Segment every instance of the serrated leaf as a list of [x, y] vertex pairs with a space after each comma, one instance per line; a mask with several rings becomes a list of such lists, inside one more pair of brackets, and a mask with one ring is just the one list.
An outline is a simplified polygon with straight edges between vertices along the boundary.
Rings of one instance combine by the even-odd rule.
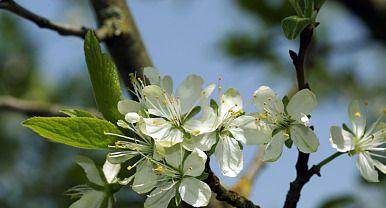
[[114, 144], [116, 140], [116, 137], [105, 135], [105, 132], [121, 134], [120, 130], [113, 124], [107, 121], [95, 118], [79, 117], [34, 117], [27, 120], [23, 121], [22, 125], [29, 128], [43, 137], [51, 141], [68, 145], [80, 148], [91, 149], [107, 149], [109, 145]]
[[85, 117], [96, 118], [96, 116], [92, 113], [84, 110], [78, 109], [63, 109], [59, 111], [71, 117]]
[[108, 121], [115, 122], [123, 117], [119, 112], [117, 108], [117, 104], [122, 98], [122, 94], [119, 82], [119, 77], [117, 72], [116, 67], [113, 62], [106, 54], [102, 53], [99, 43], [96, 37], [92, 31], [89, 31], [86, 35], [84, 45], [84, 49], [86, 61], [89, 73], [93, 88], [94, 94], [98, 108], [98, 109]]
[[286, 37], [291, 40], [296, 39], [296, 38], [306, 27], [312, 23], [312, 20], [309, 18], [305, 18], [297, 16], [289, 16], [291, 17], [286, 17], [286, 18], [282, 20], [282, 28]]

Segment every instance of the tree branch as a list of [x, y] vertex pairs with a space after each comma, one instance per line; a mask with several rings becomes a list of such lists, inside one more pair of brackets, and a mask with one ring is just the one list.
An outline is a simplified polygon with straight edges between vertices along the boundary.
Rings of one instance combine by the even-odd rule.
[[36, 101], [32, 101], [24, 100], [8, 96], [0, 96], [0, 111], [5, 110], [17, 112], [25, 114], [29, 116], [64, 116], [66, 115], [60, 112], [58, 111], [63, 108], [57, 105], [47, 104], [49, 103], [44, 103]]
[[[290, 183], [290, 188], [286, 195], [286, 199], [284, 204], [284, 208], [295, 208], [300, 198], [302, 188], [310, 179], [314, 174], [318, 174], [320, 172], [314, 168], [308, 169], [309, 154], [303, 153], [298, 150], [298, 157], [296, 165], [296, 176], [295, 180]], [[308, 26], [300, 35], [300, 45], [298, 53], [291, 50], [289, 53], [295, 67], [298, 86], [298, 89], [301, 90], [309, 87], [305, 80], [304, 67], [306, 55], [310, 44], [312, 39], [314, 26]]]
[[126, 86], [130, 86], [129, 79], [130, 73], [134, 73], [142, 77], [142, 68], [144, 67], [153, 65], [145, 47], [132, 15], [125, 0], [90, 0], [97, 18], [99, 27], [108, 30], [113, 30], [114, 34], [105, 38], [104, 41], [113, 59]]
[[208, 173], [208, 177], [203, 181], [206, 183], [210, 186], [211, 190], [216, 194], [216, 199], [220, 200], [218, 201], [223, 201], [235, 207], [240, 208], [260, 208], [260, 206], [259, 205], [255, 205], [253, 202], [242, 196], [233, 191], [228, 190], [224, 187], [221, 184], [219, 179], [213, 172], [210, 167], [209, 162], [210, 162], [209, 157], [206, 163], [206, 165], [205, 172]]
[[[90, 0], [97, 18], [99, 27], [95, 32], [99, 40], [105, 42], [110, 53], [126, 86], [131, 87], [129, 80], [130, 73], [134, 73], [142, 77], [142, 68], [144, 67], [153, 65], [147, 52], [130, 11], [125, 0]], [[44, 17], [38, 15], [28, 10], [12, 0], [0, 0], [0, 8], [9, 11], [34, 23], [40, 27], [56, 31], [58, 34], [66, 36], [74, 36], [84, 38], [85, 34], [90, 28], [83, 26], [70, 26], [68, 25], [55, 23]]]
[[62, 24], [60, 24], [53, 22], [46, 18], [38, 15], [34, 13], [23, 7], [14, 1], [12, 0], [0, 0], [0, 9], [3, 9], [11, 12], [30, 21], [34, 23], [41, 28], [44, 28], [49, 29], [55, 31], [61, 35], [66, 36], [73, 36], [84, 37], [86, 33], [90, 28], [89, 28], [82, 26], [73, 26]]
[[263, 161], [265, 151], [265, 147], [264, 145], [260, 145], [258, 151], [256, 152], [251, 164], [250, 164], [248, 168], [240, 179], [237, 184], [236, 184], [230, 189], [241, 195], [245, 197], [249, 197], [250, 193], [255, 181], [256, 177], [261, 170], [265, 163]]

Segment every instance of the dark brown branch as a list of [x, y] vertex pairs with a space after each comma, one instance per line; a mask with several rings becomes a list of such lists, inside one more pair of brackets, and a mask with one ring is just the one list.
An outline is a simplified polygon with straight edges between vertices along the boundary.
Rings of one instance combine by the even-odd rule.
[[224, 187], [221, 184], [219, 179], [213, 172], [210, 167], [209, 162], [209, 158], [206, 163], [206, 165], [205, 172], [208, 173], [208, 177], [203, 181], [206, 183], [210, 186], [211, 190], [216, 194], [216, 199], [228, 203], [228, 204], [238, 208], [260, 208], [260, 206], [259, 205], [255, 205], [253, 202], [242, 196], [233, 191], [228, 190]]
[[0, 9], [3, 9], [11, 12], [30, 21], [34, 23], [41, 28], [44, 28], [52, 30], [57, 32], [61, 35], [68, 36], [73, 36], [84, 37], [86, 33], [86, 32], [90, 29], [83, 26], [71, 26], [63, 24], [60, 24], [53, 22], [46, 18], [38, 15], [28, 10], [12, 0], [0, 0]]
[[[309, 154], [303, 153], [298, 150], [298, 157], [296, 165], [296, 176], [295, 180], [290, 183], [290, 188], [286, 195], [286, 199], [284, 204], [284, 208], [295, 208], [300, 198], [302, 188], [310, 179], [314, 174], [319, 173], [314, 171], [315, 168], [308, 169]], [[309, 87], [305, 80], [304, 66], [308, 48], [310, 44], [312, 39], [314, 26], [309, 26], [301, 33], [300, 38], [300, 45], [298, 53], [290, 50], [290, 56], [292, 60], [296, 70], [296, 76], [299, 90], [305, 89]]]
[[100, 27], [104, 27], [107, 30], [113, 30], [114, 34], [105, 38], [104, 41], [115, 63], [126, 86], [130, 86], [129, 81], [129, 73], [135, 73], [141, 76], [143, 67], [149, 66], [153, 65], [142, 40], [132, 15], [125, 0], [90, 0], [92, 5]]
[[[126, 86], [130, 86], [129, 79], [129, 73], [135, 73], [141, 76], [142, 70], [140, 70], [144, 67], [153, 65], [147, 52], [130, 11], [125, 0], [90, 0], [95, 12], [98, 21], [99, 27], [95, 32], [97, 36], [100, 40], [105, 42], [110, 53]], [[30, 11], [12, 0], [0, 0], [0, 8], [9, 11], [34, 23], [40, 27], [55, 31], [61, 35], [68, 36], [74, 36], [84, 38], [87, 31], [91, 29], [83, 26], [72, 26], [56, 23], [44, 17], [38, 15]]]
[[60, 112], [58, 111], [63, 108], [57, 105], [49, 104], [36, 101], [30, 101], [16, 98], [8, 96], [0, 96], [0, 111], [4, 110], [17, 112], [25, 114], [29, 116], [64, 116], [66, 115]]

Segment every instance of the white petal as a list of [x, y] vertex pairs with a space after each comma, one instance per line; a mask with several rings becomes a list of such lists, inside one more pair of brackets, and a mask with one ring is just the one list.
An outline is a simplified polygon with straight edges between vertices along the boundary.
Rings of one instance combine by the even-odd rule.
[[353, 131], [358, 138], [361, 138], [363, 135], [365, 130], [366, 122], [366, 116], [363, 105], [358, 102], [360, 101], [356, 100], [353, 100], [349, 105], [348, 112], [350, 121], [353, 127]]
[[230, 177], [236, 177], [243, 167], [243, 157], [242, 152], [238, 143], [237, 140], [234, 139], [228, 136], [222, 136], [219, 140], [215, 150], [215, 153], [216, 159], [219, 165], [223, 175]]
[[266, 138], [261, 137], [265, 137], [260, 130], [257, 125], [257, 122], [255, 117], [243, 115], [244, 116], [240, 116], [232, 121], [231, 126], [229, 130], [236, 140], [237, 140], [243, 143], [251, 145], [262, 143], [261, 139], [262, 140], [266, 140]]
[[270, 88], [266, 86], [260, 86], [253, 94], [253, 98], [254, 104], [258, 112], [263, 112], [264, 109], [266, 104], [278, 99], [276, 93]]
[[[378, 133], [380, 132], [379, 131], [376, 133], [373, 132], [377, 130], [376, 129], [380, 127], [381, 121], [382, 120], [384, 115], [380, 115], [376, 121], [371, 125], [369, 129], [367, 129], [364, 137], [362, 138], [366, 138], [372, 134], [376, 134], [381, 136], [383, 135], [381, 134], [386, 133], [386, 131], [384, 130], [383, 129], [383, 133]], [[385, 127], [383, 128], [384, 129], [385, 129]], [[385, 112], [384, 114], [386, 114]], [[382, 130], [382, 128], [380, 129]]]
[[265, 123], [261, 121], [257, 123], [257, 132], [258, 132], [256, 136], [255, 140], [247, 140], [247, 144], [249, 145], [264, 144], [268, 143], [272, 136], [272, 130], [270, 126]]
[[126, 99], [128, 100], [122, 100], [118, 102], [118, 110], [122, 115], [126, 115], [128, 113], [133, 112], [137, 112], [141, 110], [141, 104], [135, 101]]
[[331, 144], [333, 148], [337, 149], [337, 151], [342, 152], [346, 152], [354, 149], [354, 141], [352, 137], [351, 133], [348, 132], [342, 129], [337, 126], [332, 126], [330, 129], [330, 137], [329, 139]]
[[112, 183], [118, 174], [121, 168], [121, 165], [119, 164], [115, 164], [111, 163], [107, 160], [106, 160], [103, 166], [103, 172], [107, 181], [109, 184]]
[[219, 108], [220, 108], [220, 114], [221, 118], [222, 118], [226, 117], [224, 116], [230, 113], [230, 111], [237, 112], [242, 111], [243, 107], [243, 104], [242, 99], [240, 94], [236, 89], [232, 88], [230, 88], [222, 95]]
[[366, 152], [364, 153], [359, 153], [359, 156], [357, 160], [356, 164], [361, 174], [367, 181], [372, 182], [379, 182], [378, 177], [378, 173], [375, 169], [373, 161], [373, 160]]
[[211, 84], [209, 85], [201, 91], [200, 105], [203, 106], [205, 106], [207, 101], [209, 97], [213, 92], [216, 86], [215, 84]]
[[133, 183], [132, 188], [134, 191], [140, 194], [149, 192], [150, 191], [156, 187], [159, 176], [156, 175], [153, 170], [153, 165], [149, 160], [145, 160], [143, 163], [138, 166]]
[[146, 200], [144, 204], [144, 208], [168, 208], [169, 203], [172, 198], [175, 197], [176, 192], [176, 188], [170, 183], [169, 183], [165, 185], [166, 186], [156, 188], [155, 190], [151, 192], [151, 193]]
[[373, 159], [373, 162], [376, 168], [377, 168], [384, 174], [386, 174], [386, 165], [381, 163], [380, 161]]
[[167, 163], [173, 167], [177, 169], [179, 169], [182, 164], [182, 161], [184, 157], [184, 149], [182, 149], [181, 145], [178, 144], [171, 147], [165, 149], [165, 158]]
[[163, 117], [170, 118], [171, 116], [169, 113], [165, 104], [166, 96], [170, 96], [165, 93], [159, 86], [155, 85], [148, 85], [143, 88], [143, 95], [145, 96], [146, 100], [146, 105], [150, 114]]
[[93, 208], [97, 208], [101, 207], [103, 203], [106, 196], [106, 193], [102, 191], [91, 190], [83, 194], [83, 196], [78, 200], [72, 204], [71, 205], [69, 208], [86, 208], [84, 207]]
[[141, 117], [137, 113], [133, 112], [134, 113], [127, 113], [125, 116], [125, 120], [130, 123], [136, 123], [140, 121]]
[[171, 95], [173, 92], [173, 81], [171, 77], [169, 76], [164, 76], [162, 80], [162, 87], [167, 93]]
[[207, 159], [207, 155], [202, 151], [198, 149], [194, 149], [192, 153], [189, 155], [187, 157], [184, 162], [183, 169], [184, 174], [187, 175], [196, 177], [201, 175], [204, 170], [206, 161]]
[[183, 179], [179, 187], [179, 192], [181, 196], [182, 200], [186, 202], [194, 207], [203, 207], [208, 205], [211, 197], [211, 190], [209, 186], [205, 183], [195, 178], [189, 177]]
[[145, 126], [143, 133], [147, 135], [156, 139], [156, 140], [160, 140], [167, 136], [167, 135], [172, 127], [172, 126], [169, 122], [162, 118], [144, 118]]
[[183, 126], [185, 130], [193, 135], [198, 135], [207, 133], [212, 132], [217, 128], [217, 116], [213, 109], [209, 107], [203, 107], [202, 109], [201, 118], [197, 120], [198, 119], [191, 119], [185, 122]]
[[160, 86], [160, 76], [159, 72], [156, 68], [152, 67], [145, 67], [143, 70], [143, 72], [144, 76], [148, 79], [151, 85], [156, 85]]
[[197, 102], [201, 95], [203, 80], [200, 76], [194, 75], [189, 75], [178, 87], [176, 91], [176, 96], [180, 99], [181, 103], [181, 110], [182, 114], [184, 114], [191, 110], [194, 104]]
[[316, 151], [319, 145], [319, 143], [318, 139], [313, 131], [309, 128], [303, 125], [298, 124], [300, 125], [291, 125], [290, 128], [291, 139], [301, 152], [306, 153], [311, 153]]
[[159, 145], [163, 147], [170, 147], [179, 143], [183, 142], [183, 131], [182, 133], [179, 129], [173, 128], [172, 128], [164, 138], [157, 140], [155, 140], [157, 146], [158, 145]]
[[296, 119], [296, 120], [301, 121], [302, 115], [308, 115], [316, 108], [317, 104], [317, 102], [315, 94], [308, 89], [304, 89], [300, 91], [299, 91], [292, 97], [287, 106], [287, 112]]
[[279, 159], [282, 153], [284, 143], [285, 139], [283, 135], [283, 132], [280, 131], [274, 135], [272, 139], [267, 145], [265, 149], [264, 160], [266, 162], [273, 162]]
[[182, 144], [184, 148], [190, 151], [192, 151], [196, 148], [197, 148], [203, 151], [209, 151], [212, 147], [217, 141], [215, 132], [211, 132], [213, 133], [209, 133], [197, 136], [192, 136], [192, 138], [190, 139], [184, 139], [183, 143]]

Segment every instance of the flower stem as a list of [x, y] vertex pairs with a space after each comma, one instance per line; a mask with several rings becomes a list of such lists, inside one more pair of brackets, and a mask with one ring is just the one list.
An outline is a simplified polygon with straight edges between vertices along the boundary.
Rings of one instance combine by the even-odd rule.
[[345, 153], [342, 152], [337, 152], [333, 154], [322, 161], [315, 166], [319, 169], [320, 169], [325, 165], [327, 164], [336, 158]]

